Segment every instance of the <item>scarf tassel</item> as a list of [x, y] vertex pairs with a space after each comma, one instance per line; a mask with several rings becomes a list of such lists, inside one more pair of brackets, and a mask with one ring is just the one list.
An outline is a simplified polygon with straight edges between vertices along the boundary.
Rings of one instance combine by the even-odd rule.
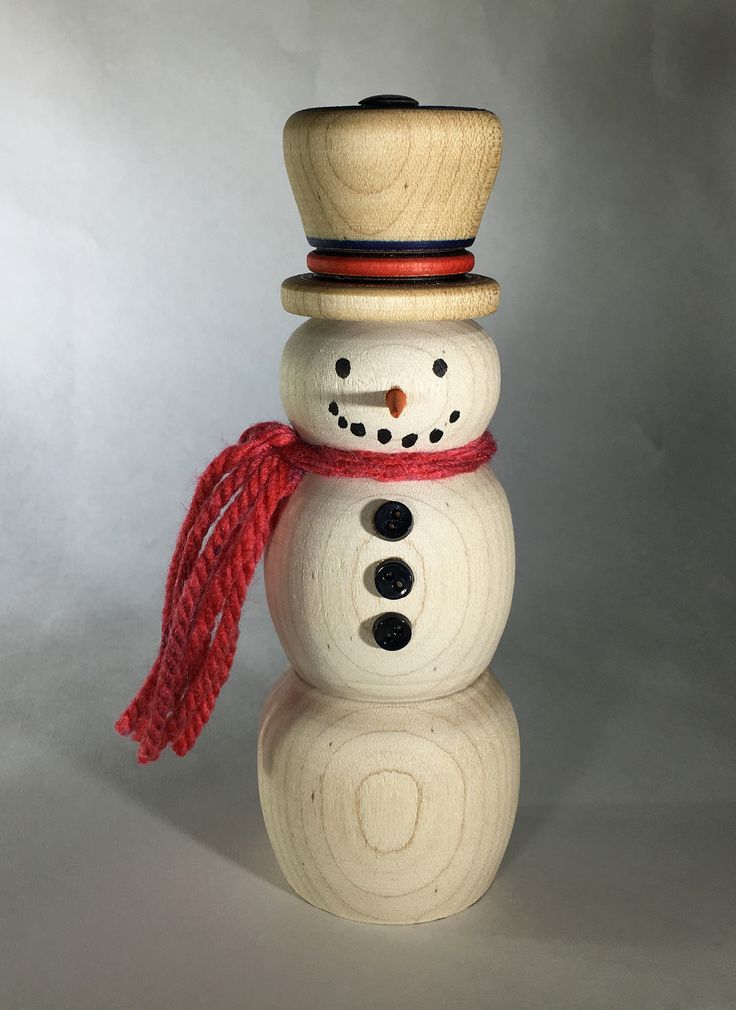
[[304, 443], [291, 427], [277, 422], [266, 422], [249, 427], [237, 444], [226, 448], [210, 463], [199, 480], [177, 540], [166, 583], [160, 651], [141, 688], [116, 723], [116, 731], [137, 741], [139, 763], [154, 762], [169, 745], [178, 756], [184, 756], [194, 745], [209, 718], [232, 666], [238, 639], [239, 620], [256, 567], [271, 536], [280, 504], [294, 492], [306, 470], [323, 476], [368, 477], [382, 481], [438, 479], [475, 470], [492, 457], [497, 446], [489, 432], [462, 448], [430, 453], [382, 453], [340, 450]]

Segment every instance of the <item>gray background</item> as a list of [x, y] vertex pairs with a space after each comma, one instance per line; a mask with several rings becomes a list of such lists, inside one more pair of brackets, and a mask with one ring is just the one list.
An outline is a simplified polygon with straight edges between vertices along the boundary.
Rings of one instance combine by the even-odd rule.
[[[734, 1008], [734, 604], [734, 95], [736, 14], [730, 2], [329, 2], [3, 0], [0, 4], [0, 215], [2, 620], [0, 998], [1, 1010], [356, 1008]], [[267, 614], [260, 575], [249, 599], [234, 673], [207, 731], [192, 755], [141, 769], [111, 726], [154, 658], [164, 571], [194, 476], [217, 450], [255, 420], [278, 417], [279, 350], [297, 321], [279, 308], [279, 281], [302, 268], [307, 248], [282, 164], [279, 133], [290, 112], [310, 104], [350, 103], [377, 91], [409, 93], [426, 103], [486, 104], [506, 123], [503, 166], [476, 247], [478, 267], [503, 282], [502, 309], [487, 324], [501, 351], [504, 385], [494, 429], [501, 445], [497, 469], [511, 500], [518, 540], [518, 581], [512, 617], [493, 665], [517, 707], [524, 745], [521, 811], [500, 875], [486, 898], [459, 917], [427, 926], [390, 928], [353, 925], [312, 909], [289, 892], [271, 855], [257, 804], [255, 744], [260, 703], [285, 663]]]

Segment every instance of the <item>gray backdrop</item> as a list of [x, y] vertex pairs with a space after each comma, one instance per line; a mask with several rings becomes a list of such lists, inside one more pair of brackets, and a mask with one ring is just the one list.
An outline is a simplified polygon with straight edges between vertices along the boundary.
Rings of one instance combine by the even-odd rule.
[[[275, 0], [258, 6], [243, 0], [0, 0], [0, 314], [2, 321], [2, 698], [0, 772], [2, 1010], [401, 1008], [698, 1008], [734, 1008], [734, 420], [734, 6], [727, 2], [548, 2]], [[392, 928], [355, 925], [316, 911], [289, 892], [270, 853], [257, 802], [255, 743], [260, 703], [286, 663], [268, 619], [259, 576], [247, 608], [235, 669], [207, 732], [189, 758], [137, 768], [133, 746], [113, 735], [112, 722], [138, 685], [156, 651], [162, 580], [193, 477], [216, 451], [254, 421], [280, 416], [278, 366], [282, 344], [298, 321], [279, 308], [280, 279], [303, 269], [307, 247], [281, 162], [281, 125], [300, 106], [352, 102], [379, 90], [410, 94], [427, 103], [485, 105], [502, 116], [507, 138], [503, 164], [476, 247], [478, 267], [503, 283], [501, 310], [487, 324], [501, 352], [504, 392], [493, 427], [501, 446], [497, 467], [512, 504], [518, 540], [518, 579], [512, 617], [493, 666], [514, 701], [524, 742], [520, 815], [499, 877], [486, 897], [462, 916], [430, 925]]]

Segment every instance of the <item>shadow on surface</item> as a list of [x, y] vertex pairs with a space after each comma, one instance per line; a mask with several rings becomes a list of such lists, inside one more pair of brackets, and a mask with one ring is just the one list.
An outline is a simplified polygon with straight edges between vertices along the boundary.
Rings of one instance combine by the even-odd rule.
[[[267, 691], [286, 666], [270, 626], [245, 617], [240, 654], [249, 658], [248, 666], [239, 657], [212, 717], [195, 748], [183, 761], [168, 750], [157, 762], [144, 766], [136, 764], [136, 744], [115, 734], [115, 720], [146, 674], [157, 640], [154, 614], [117, 611], [114, 615], [86, 615], [75, 628], [67, 624], [47, 637], [40, 656], [15, 656], [14, 682], [4, 715], [12, 725], [49, 746], [69, 760], [214, 851], [276, 887], [288, 891], [270, 847], [260, 811], [256, 769], [256, 751], [259, 713]], [[31, 696], [30, 682], [44, 678], [44, 694], [40, 700]], [[262, 608], [254, 601], [254, 618]]]
[[[139, 686], [149, 666], [157, 640], [156, 612], [121, 611], [85, 615], [75, 623], [47, 629], [43, 641], [36, 638], [38, 653], [15, 656], [15, 684], [11, 703], [5, 710], [6, 718], [145, 808], [163, 818], [194, 839], [272, 885], [288, 891], [270, 847], [260, 809], [256, 769], [256, 750], [259, 716], [266, 695], [286, 665], [264, 607], [256, 593], [243, 622], [238, 658], [211, 720], [193, 750], [182, 761], [168, 750], [158, 762], [144, 766], [137, 765], [135, 744], [116, 735], [113, 728], [116, 717]], [[526, 746], [523, 770], [533, 794], [539, 791], [541, 774], [551, 802], [521, 811], [501, 870], [503, 874], [525, 850], [587, 759], [600, 732], [600, 725], [588, 721], [566, 760], [551, 765], [542, 743]], [[524, 706], [539, 707], [534, 693], [540, 679], [538, 668], [530, 678], [518, 672], [519, 694], [523, 685], [520, 715], [524, 735]], [[44, 680], [42, 697], [33, 696], [27, 685], [40, 677]], [[522, 784], [522, 806], [527, 788]]]
[[645, 946], [667, 950], [678, 945], [728, 950], [736, 933], [730, 910], [736, 869], [736, 851], [732, 845], [736, 824], [736, 803], [589, 804], [541, 809], [534, 807], [520, 810], [518, 826], [524, 839], [507, 869], [493, 883], [486, 902], [477, 903], [463, 920], [472, 931], [476, 915], [485, 928], [501, 932], [505, 938], [598, 943], [607, 946]]

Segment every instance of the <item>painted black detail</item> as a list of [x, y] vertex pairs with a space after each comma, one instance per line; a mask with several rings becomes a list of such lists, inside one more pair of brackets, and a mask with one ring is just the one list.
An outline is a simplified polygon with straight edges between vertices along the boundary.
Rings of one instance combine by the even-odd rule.
[[335, 364], [335, 368], [337, 375], [341, 378], [346, 378], [350, 375], [351, 367], [349, 360], [345, 358], [339, 358]]
[[440, 429], [433, 429], [430, 434], [429, 437], [430, 442], [436, 443], [442, 439], [443, 435], [443, 431]]
[[[461, 250], [474, 244], [475, 237], [445, 240], [410, 240], [406, 241], [388, 240], [366, 240], [322, 238], [307, 235], [307, 242], [314, 248], [326, 250], [353, 250], [365, 252], [369, 251], [384, 252], [440, 251]], [[313, 275], [305, 274], [300, 276], [309, 277]]]
[[438, 377], [442, 377], [446, 374], [448, 367], [446, 362], [441, 358], [439, 358], [434, 361], [433, 366], [433, 371]]
[[404, 107], [415, 107], [419, 106], [419, 101], [408, 96], [389, 94], [368, 96], [357, 103], [363, 108], [381, 108]]
[[328, 409], [331, 414], [336, 416], [338, 413], [338, 407], [337, 402], [333, 401], [329, 404]]
[[338, 426], [343, 429], [344, 429], [348, 427], [348, 423], [345, 417], [341, 416], [340, 416], [338, 420]]
[[412, 529], [413, 523], [413, 516], [411, 511], [405, 504], [395, 501], [388, 501], [377, 508], [373, 517], [373, 525], [378, 535], [384, 539], [392, 541], [397, 541], [406, 537]]
[[418, 434], [412, 433], [403, 437], [401, 441], [403, 447], [408, 448], [414, 445], [418, 438]]
[[449, 418], [449, 423], [455, 423], [459, 419], [460, 415], [460, 410], [454, 410], [451, 414]]
[[391, 441], [392, 435], [391, 431], [387, 429], [378, 429], [377, 435], [378, 441], [382, 444], [386, 444]]
[[414, 577], [411, 568], [404, 562], [398, 559], [390, 559], [380, 563], [376, 568], [374, 575], [374, 583], [377, 590], [382, 597], [393, 600], [404, 598], [408, 595], [413, 586]]
[[365, 436], [365, 426], [361, 423], [354, 423], [356, 422], [350, 424], [350, 429], [353, 435], [360, 437]]

